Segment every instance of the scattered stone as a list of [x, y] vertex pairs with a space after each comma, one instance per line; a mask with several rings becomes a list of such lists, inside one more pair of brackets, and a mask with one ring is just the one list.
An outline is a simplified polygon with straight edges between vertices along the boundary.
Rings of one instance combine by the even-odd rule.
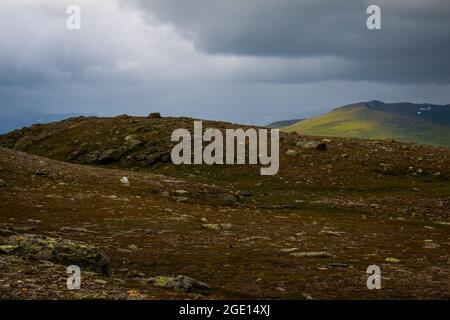
[[321, 251], [319, 252], [295, 252], [290, 254], [291, 256], [298, 257], [302, 257], [319, 258], [330, 258], [334, 256], [330, 254], [327, 252]]
[[114, 162], [120, 160], [125, 154], [128, 150], [129, 149], [125, 146], [119, 146], [121, 147], [107, 149], [107, 150], [100, 153], [99, 154], [95, 153], [94, 155], [94, 159], [90, 159], [90, 162], [94, 162], [100, 164], [106, 164]]
[[131, 253], [132, 251], [127, 249], [121, 248], [117, 248], [116, 251], [122, 253]]
[[186, 197], [175, 197], [176, 201], [180, 203], [184, 203], [188, 201], [188, 198]]
[[326, 143], [319, 141], [298, 141], [296, 144], [297, 147], [300, 147], [306, 149], [316, 149], [320, 151], [325, 151], [327, 150], [327, 146]]
[[298, 155], [298, 152], [294, 150], [290, 149], [288, 150], [287, 150], [285, 154], [288, 156], [290, 156], [294, 157]]
[[124, 186], [128, 186], [130, 185], [129, 181], [127, 177], [122, 177], [120, 180], [120, 181]]
[[284, 249], [280, 249], [279, 251], [284, 253], [288, 253], [293, 252], [298, 250], [298, 248], [282, 248]]
[[0, 237], [10, 237], [8, 236], [14, 235], [17, 233], [13, 231], [8, 229], [0, 229]]
[[37, 170], [35, 174], [38, 176], [42, 176], [43, 177], [48, 176], [48, 171], [45, 169], [40, 169], [38, 170]]
[[102, 279], [97, 279], [96, 278], [95, 283], [102, 285], [106, 285], [107, 283], [107, 281]]
[[3, 245], [11, 246], [15, 246], [14, 253], [29, 258], [37, 260], [44, 260], [62, 264], [67, 266], [72, 264], [80, 266], [86, 270], [98, 272], [105, 274], [110, 274], [110, 261], [109, 257], [96, 247], [85, 243], [58, 238], [45, 237], [29, 234], [17, 235], [9, 237]]
[[399, 263], [400, 261], [399, 259], [391, 257], [389, 257], [385, 259], [386, 262], [395, 263]]
[[321, 233], [334, 236], [338, 236], [338, 237], [342, 235], [345, 232], [332, 231], [324, 230], [326, 231], [321, 231]]
[[262, 236], [253, 236], [251, 237], [243, 238], [238, 241], [245, 242], [257, 240], [271, 240], [271, 238]]
[[335, 262], [336, 263], [328, 263], [328, 266], [333, 267], [338, 267], [347, 268], [348, 266], [348, 265], [343, 263], [339, 263]]
[[228, 229], [232, 227], [232, 224], [230, 223], [224, 223], [220, 224], [203, 224], [202, 226], [205, 228], [213, 230], [217, 230]]
[[136, 245], [132, 244], [131, 244], [127, 247], [131, 250], [138, 250], [138, 247]]
[[225, 205], [234, 205], [240, 202], [239, 201], [239, 200], [235, 195], [227, 193], [221, 193], [216, 196], [217, 199]]
[[131, 151], [135, 149], [141, 145], [143, 144], [143, 142], [139, 140], [132, 140], [128, 142], [126, 146], [128, 151]]
[[380, 166], [382, 171], [387, 171], [393, 168], [393, 165], [388, 163], [379, 163], [379, 167]]
[[435, 249], [440, 247], [440, 245], [436, 243], [433, 243], [432, 241], [430, 242], [426, 242], [423, 247], [425, 249]]
[[158, 112], [151, 112], [150, 114], [149, 112], [148, 118], [161, 118], [161, 114]]
[[23, 233], [31, 231], [36, 230], [36, 227], [34, 226], [14, 226], [11, 228], [14, 232]]
[[9, 254], [13, 252], [20, 247], [16, 245], [0, 245], [0, 254]]
[[180, 275], [176, 276], [158, 276], [147, 280], [154, 285], [158, 287], [174, 289], [175, 291], [189, 293], [195, 293], [203, 295], [208, 295], [211, 291], [210, 287], [206, 284], [195, 279], [185, 276]]
[[2, 179], [0, 179], [0, 188], [8, 187], [8, 184]]

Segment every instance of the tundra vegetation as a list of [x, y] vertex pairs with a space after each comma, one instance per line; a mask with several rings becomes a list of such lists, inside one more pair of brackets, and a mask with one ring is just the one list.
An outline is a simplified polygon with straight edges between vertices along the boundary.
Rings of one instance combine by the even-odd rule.
[[[178, 128], [192, 128], [194, 118], [134, 117], [123, 115], [115, 118], [82, 117], [16, 130], [0, 138], [0, 297], [14, 299], [42, 298], [164, 299], [184, 298], [221, 299], [267, 298], [282, 299], [310, 299], [449, 298], [450, 286], [449, 250], [450, 206], [450, 148], [393, 141], [301, 135], [297, 133], [280, 133], [280, 165], [278, 173], [272, 176], [260, 176], [260, 165], [173, 165], [169, 155], [176, 143], [171, 141], [171, 133]], [[80, 264], [82, 271], [81, 290], [68, 290], [66, 267]], [[382, 281], [380, 290], [367, 289], [368, 266], [380, 266]], [[203, 121], [204, 128], [247, 130], [251, 127], [215, 121]]]

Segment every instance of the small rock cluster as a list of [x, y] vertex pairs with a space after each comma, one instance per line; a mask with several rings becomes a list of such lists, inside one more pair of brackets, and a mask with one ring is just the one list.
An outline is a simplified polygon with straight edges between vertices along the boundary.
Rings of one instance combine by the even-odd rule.
[[6, 238], [0, 238], [0, 254], [14, 254], [34, 260], [44, 260], [62, 264], [67, 266], [72, 264], [80, 266], [87, 270], [94, 271], [106, 275], [110, 273], [110, 258], [98, 248], [94, 246], [80, 242], [58, 238], [44, 237], [31, 234], [22, 234], [20, 235], [12, 235]]

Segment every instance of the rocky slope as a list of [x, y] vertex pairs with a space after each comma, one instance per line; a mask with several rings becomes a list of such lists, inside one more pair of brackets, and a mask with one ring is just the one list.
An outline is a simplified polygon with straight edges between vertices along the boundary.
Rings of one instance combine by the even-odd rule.
[[[17, 246], [16, 237], [31, 239], [57, 239], [58, 243], [83, 244], [99, 250], [109, 258], [110, 274], [89, 271], [81, 290], [69, 291], [65, 286], [65, 262], [46, 250], [37, 256], [19, 248], [0, 254], [0, 293], [3, 298], [114, 298], [118, 299], [201, 298], [277, 298], [302, 299], [309, 296], [316, 298], [449, 298], [450, 286], [449, 261], [450, 152], [448, 148], [384, 141], [299, 136], [295, 134], [283, 134], [281, 147], [280, 172], [275, 176], [260, 176], [258, 166], [174, 166], [165, 157], [171, 148], [170, 135], [174, 128], [192, 128], [192, 119], [119, 117], [115, 118], [76, 118], [57, 123], [35, 126], [0, 137], [0, 143], [7, 148], [0, 148], [0, 246]], [[374, 263], [382, 269], [382, 290], [368, 290], [366, 268]], [[127, 147], [124, 153], [105, 162], [97, 159], [107, 151]], [[323, 141], [327, 150], [310, 148], [310, 141]], [[210, 122], [209, 127], [238, 127], [228, 123]], [[124, 175], [129, 179], [129, 186], [119, 182]], [[130, 141], [140, 141], [137, 147], [129, 148]], [[20, 280], [20, 289], [14, 284]]]

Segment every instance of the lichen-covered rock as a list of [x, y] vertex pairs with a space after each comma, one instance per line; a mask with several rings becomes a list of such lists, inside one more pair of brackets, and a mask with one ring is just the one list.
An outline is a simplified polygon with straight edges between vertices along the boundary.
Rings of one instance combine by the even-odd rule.
[[103, 152], [97, 157], [96, 162], [100, 164], [105, 164], [113, 162], [120, 160], [120, 159], [128, 150], [126, 146], [119, 146], [121, 147], [107, 149]]
[[204, 295], [208, 295], [211, 290], [208, 285], [195, 279], [185, 276], [180, 275], [176, 276], [158, 276], [147, 280], [155, 286], [160, 287], [172, 289], [176, 291], [188, 293], [195, 293]]
[[327, 147], [325, 143], [320, 141], [298, 141], [296, 145], [298, 147], [300, 147], [306, 149], [316, 149], [322, 151], [326, 151], [327, 149]]
[[0, 245], [0, 254], [9, 254], [13, 252], [18, 249], [18, 246], [10, 245]]
[[298, 152], [294, 150], [290, 149], [288, 150], [284, 153], [288, 156], [290, 156], [294, 157], [298, 155]]
[[45, 237], [29, 234], [23, 234], [10, 236], [3, 245], [11, 253], [19, 254], [32, 259], [50, 261], [66, 265], [77, 265], [84, 269], [105, 274], [110, 274], [110, 258], [97, 247], [87, 244], [81, 242], [57, 238]]
[[158, 112], [151, 112], [150, 114], [149, 112], [148, 118], [161, 118], [161, 114]]
[[297, 257], [301, 257], [318, 258], [330, 258], [334, 256], [328, 253], [329, 252], [320, 251], [318, 252], [294, 252], [290, 254], [292, 256]]
[[132, 139], [134, 140], [129, 140], [126, 146], [128, 151], [132, 151], [134, 150], [143, 144], [143, 142], [136, 139]]
[[240, 202], [239, 201], [239, 200], [235, 195], [227, 193], [221, 193], [216, 196], [216, 197], [218, 201], [224, 205], [234, 205]]

